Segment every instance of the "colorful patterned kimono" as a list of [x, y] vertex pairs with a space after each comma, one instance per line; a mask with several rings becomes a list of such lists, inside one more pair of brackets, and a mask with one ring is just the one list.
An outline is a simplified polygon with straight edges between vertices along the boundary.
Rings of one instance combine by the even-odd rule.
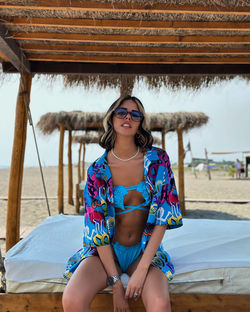
[[[83, 247], [78, 251], [69, 259], [64, 276], [67, 280], [70, 278], [82, 260], [90, 256], [98, 255], [96, 247], [111, 244], [115, 229], [115, 212], [111, 172], [107, 162], [107, 150], [105, 153], [88, 168], [87, 183], [84, 192], [85, 208], [83, 236]], [[151, 195], [151, 202], [147, 222], [141, 239], [142, 251], [144, 251], [154, 229], [155, 225], [166, 225], [168, 229], [172, 229], [182, 226], [182, 218], [179, 206], [178, 197], [173, 174], [167, 153], [159, 148], [153, 147], [144, 153], [144, 178], [147, 189]], [[174, 268], [169, 255], [164, 249], [162, 245], [160, 245], [152, 261], [152, 265], [162, 270], [166, 275], [169, 281], [173, 278]]]

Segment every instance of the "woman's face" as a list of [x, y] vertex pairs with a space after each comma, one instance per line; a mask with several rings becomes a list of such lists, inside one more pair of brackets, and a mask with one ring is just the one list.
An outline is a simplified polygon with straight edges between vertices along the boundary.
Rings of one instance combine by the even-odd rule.
[[[115, 114], [114, 113], [113, 119], [113, 123], [114, 131], [115, 131], [117, 135], [131, 136], [135, 136], [138, 130], [140, 125], [140, 121], [134, 121], [131, 119], [131, 115], [128, 113], [126, 117], [124, 119], [120, 119], [115, 116]], [[138, 107], [136, 103], [131, 100], [127, 100], [121, 104], [123, 105], [118, 106], [121, 107], [126, 108], [129, 113], [133, 110], [134, 110], [138, 111]]]

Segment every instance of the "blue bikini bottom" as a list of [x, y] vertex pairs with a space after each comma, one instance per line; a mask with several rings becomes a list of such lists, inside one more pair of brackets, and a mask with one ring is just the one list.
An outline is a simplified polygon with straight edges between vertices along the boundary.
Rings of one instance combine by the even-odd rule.
[[126, 246], [119, 244], [120, 243], [116, 241], [115, 243], [112, 243], [113, 247], [115, 253], [121, 269], [122, 271], [122, 273], [126, 273], [130, 265], [138, 258], [141, 253], [141, 242], [138, 242], [137, 244], [130, 246]]

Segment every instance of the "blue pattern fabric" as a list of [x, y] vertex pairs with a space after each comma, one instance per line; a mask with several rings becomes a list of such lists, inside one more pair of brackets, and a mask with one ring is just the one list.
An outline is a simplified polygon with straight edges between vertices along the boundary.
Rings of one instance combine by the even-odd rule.
[[130, 246], [125, 246], [116, 241], [115, 243], [112, 243], [113, 247], [115, 253], [121, 269], [122, 271], [122, 273], [126, 273], [131, 264], [138, 258], [142, 250], [141, 246], [141, 242], [138, 242], [137, 244]]
[[[114, 214], [119, 215], [130, 212], [137, 209], [146, 211], [150, 210], [146, 207], [149, 205], [151, 199], [146, 187], [145, 181], [140, 181], [137, 185], [131, 186], [126, 187], [122, 185], [114, 186], [114, 202], [115, 208], [119, 208], [123, 210], [122, 212], [117, 212]], [[124, 197], [129, 193], [127, 192], [132, 190], [136, 190], [141, 193], [145, 200], [144, 202], [136, 206], [124, 206]]]
[[[70, 278], [82, 260], [88, 257], [98, 255], [97, 248], [99, 246], [111, 245], [114, 236], [116, 219], [115, 216], [114, 191], [111, 173], [107, 159], [108, 149], [104, 154], [91, 165], [88, 170], [86, 186], [84, 192], [84, 199], [86, 212], [83, 219], [83, 247], [79, 250], [69, 259], [63, 276], [67, 279], [71, 279]], [[167, 230], [178, 228], [183, 225], [181, 212], [179, 206], [178, 196], [173, 173], [171, 169], [169, 158], [164, 149], [153, 147], [144, 152], [144, 179], [147, 190], [150, 194], [151, 200], [149, 206], [149, 211], [144, 231], [143, 231], [141, 242], [142, 253], [145, 250], [156, 225], [164, 225]], [[173, 278], [174, 268], [169, 255], [161, 243], [151, 264], [164, 272], [169, 281]]]

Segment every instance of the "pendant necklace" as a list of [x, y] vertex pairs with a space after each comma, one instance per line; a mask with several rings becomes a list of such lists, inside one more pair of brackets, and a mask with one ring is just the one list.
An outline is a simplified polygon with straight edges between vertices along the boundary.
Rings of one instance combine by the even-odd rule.
[[132, 156], [130, 158], [124, 159], [123, 159], [119, 157], [114, 153], [113, 149], [111, 149], [111, 152], [114, 157], [121, 161], [128, 161], [134, 158], [138, 155], [139, 151], [139, 146], [138, 149], [136, 153]]

